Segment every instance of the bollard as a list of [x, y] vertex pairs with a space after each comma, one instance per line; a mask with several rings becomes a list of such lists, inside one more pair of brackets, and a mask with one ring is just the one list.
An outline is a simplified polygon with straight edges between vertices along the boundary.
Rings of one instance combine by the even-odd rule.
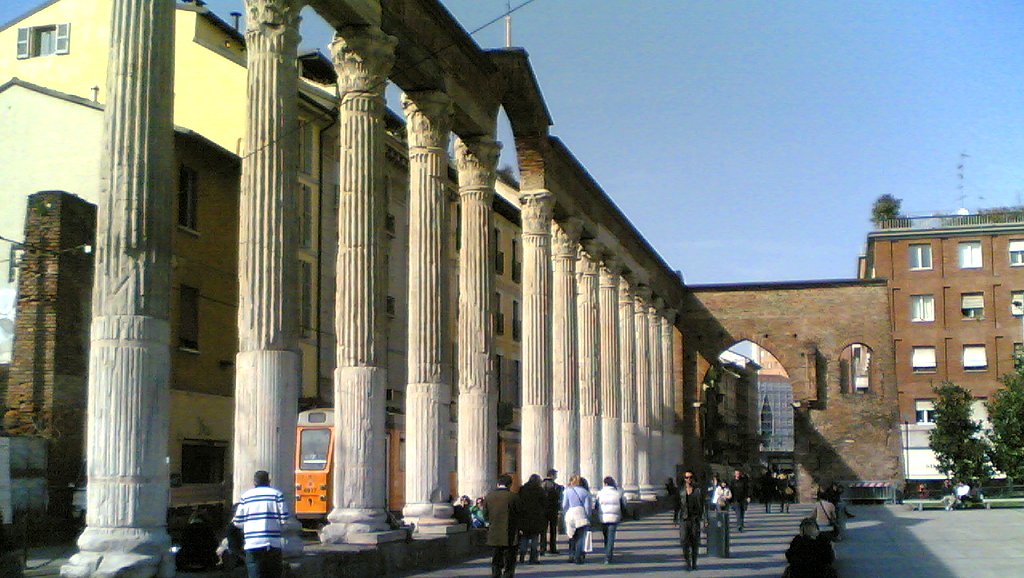
[[724, 558], [730, 557], [729, 546], [729, 511], [708, 512], [707, 550], [709, 556]]

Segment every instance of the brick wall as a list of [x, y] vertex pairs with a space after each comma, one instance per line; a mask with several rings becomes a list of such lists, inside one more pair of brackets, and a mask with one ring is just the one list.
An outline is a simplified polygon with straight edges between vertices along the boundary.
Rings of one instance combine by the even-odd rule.
[[[802, 402], [796, 417], [796, 459], [802, 498], [808, 498], [818, 484], [835, 480], [902, 480], [893, 345], [885, 281], [842, 281], [693, 287], [679, 318], [686, 346], [683, 353], [684, 423], [687, 466], [699, 470], [703, 467], [699, 410], [692, 405], [700, 399], [700, 385], [707, 369], [723, 350], [742, 340], [753, 341], [774, 354], [789, 374], [796, 400]], [[872, 389], [867, 393], [857, 394], [841, 391], [840, 354], [852, 343], [862, 343], [871, 348]]]
[[[88, 356], [88, 336], [93, 268], [92, 254], [83, 249], [94, 242], [96, 213], [93, 205], [69, 193], [57, 191], [46, 191], [29, 196], [25, 228], [24, 255], [20, 264], [14, 350], [7, 386], [2, 389], [4, 407], [3, 426], [11, 436], [41, 436], [49, 441], [48, 478], [51, 489], [59, 489], [76, 480], [81, 471]], [[65, 497], [51, 494], [52, 507], [61, 508]]]

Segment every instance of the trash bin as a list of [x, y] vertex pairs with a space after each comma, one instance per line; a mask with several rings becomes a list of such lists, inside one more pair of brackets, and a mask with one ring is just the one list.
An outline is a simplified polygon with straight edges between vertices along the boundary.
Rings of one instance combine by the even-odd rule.
[[725, 511], [708, 512], [707, 548], [709, 556], [722, 558], [726, 558], [730, 557], [729, 537], [729, 513]]

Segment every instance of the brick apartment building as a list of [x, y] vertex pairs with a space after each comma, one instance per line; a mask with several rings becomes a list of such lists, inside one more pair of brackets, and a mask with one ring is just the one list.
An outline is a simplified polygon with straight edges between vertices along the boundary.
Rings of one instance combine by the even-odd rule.
[[942, 479], [928, 445], [928, 434], [934, 426], [933, 386], [948, 380], [968, 388], [977, 399], [974, 408], [974, 419], [987, 420], [984, 401], [1001, 386], [997, 378], [1013, 370], [1014, 352], [1021, 349], [1024, 305], [1024, 216], [1019, 212], [991, 212], [983, 214], [899, 218], [881, 222], [868, 236], [866, 253], [860, 264], [860, 277], [888, 279], [900, 413], [907, 480]]

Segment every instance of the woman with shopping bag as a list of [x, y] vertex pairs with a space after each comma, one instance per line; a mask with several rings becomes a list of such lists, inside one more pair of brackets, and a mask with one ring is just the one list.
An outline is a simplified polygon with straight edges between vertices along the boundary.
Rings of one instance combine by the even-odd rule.
[[570, 480], [569, 485], [564, 491], [561, 505], [566, 533], [569, 538], [569, 561], [578, 564], [583, 564], [585, 556], [585, 543], [590, 531], [590, 519], [593, 509], [593, 502], [585, 481], [579, 475], [574, 475]]

